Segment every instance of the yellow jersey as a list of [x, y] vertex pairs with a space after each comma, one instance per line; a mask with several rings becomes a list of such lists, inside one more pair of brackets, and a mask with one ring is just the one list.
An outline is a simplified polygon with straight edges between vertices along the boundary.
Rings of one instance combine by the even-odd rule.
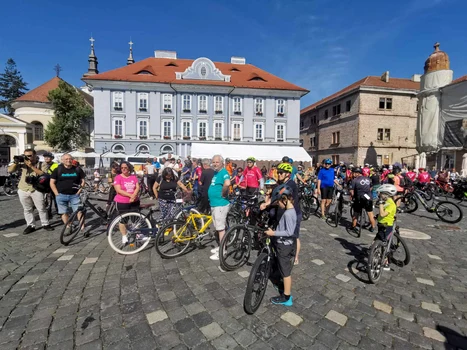
[[397, 209], [397, 207], [395, 203], [392, 198], [388, 198], [384, 204], [384, 206], [383, 204], [384, 210], [387, 214], [385, 217], [378, 215], [378, 220], [377, 218], [378, 223], [383, 225], [386, 226], [393, 226]]

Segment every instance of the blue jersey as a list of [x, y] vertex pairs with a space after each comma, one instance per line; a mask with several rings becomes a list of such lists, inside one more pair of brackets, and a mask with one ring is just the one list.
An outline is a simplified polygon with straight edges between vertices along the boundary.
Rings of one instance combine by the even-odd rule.
[[326, 169], [327, 168], [322, 168], [319, 173], [318, 176], [318, 180], [321, 180], [321, 187], [333, 187], [334, 185], [335, 174], [334, 169], [330, 168]]

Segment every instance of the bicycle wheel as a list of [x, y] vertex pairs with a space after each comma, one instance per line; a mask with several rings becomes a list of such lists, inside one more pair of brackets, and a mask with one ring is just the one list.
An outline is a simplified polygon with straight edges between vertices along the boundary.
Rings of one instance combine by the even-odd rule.
[[219, 247], [219, 254], [220, 266], [226, 271], [231, 271], [244, 265], [249, 260], [251, 249], [251, 242], [252, 238], [248, 229], [243, 225], [237, 225], [230, 228], [225, 234]]
[[185, 253], [196, 235], [194, 233], [195, 231], [189, 221], [172, 221], [165, 224], [158, 232], [155, 239], [155, 247], [160, 256], [164, 258], [173, 258], [181, 255]]
[[368, 260], [367, 271], [368, 277], [370, 282], [374, 284], [379, 280], [382, 274], [383, 269], [384, 247], [384, 243], [380, 240], [375, 240], [370, 248]]
[[405, 197], [401, 197], [396, 200], [396, 205], [401, 212], [407, 213], [411, 213], [415, 212], [418, 208], [418, 204], [414, 197], [412, 196], [403, 196]]
[[[63, 227], [60, 236], [60, 242], [64, 245], [68, 245], [76, 236], [80, 231], [85, 219], [85, 214], [81, 210], [77, 210], [70, 215], [67, 223]], [[81, 213], [81, 219], [78, 219], [78, 213]]]
[[391, 250], [390, 257], [391, 262], [400, 267], [402, 267], [409, 264], [411, 258], [410, 253], [408, 247], [406, 243], [400, 236], [398, 230], [394, 232], [392, 239], [390, 250]]
[[[129, 212], [115, 217], [110, 224], [107, 231], [108, 242], [111, 248], [119, 254], [128, 255], [136, 254], [146, 248], [149, 243], [153, 227], [151, 221], [142, 214], [138, 212]], [[122, 233], [126, 232], [128, 243], [122, 243]]]
[[310, 214], [311, 210], [308, 204], [308, 200], [306, 198], [302, 198], [299, 203], [300, 203], [300, 209], [302, 213], [302, 220], [305, 221], [309, 219]]
[[358, 215], [357, 218], [358, 227], [357, 238], [359, 238], [361, 237], [361, 233], [364, 223], [364, 216], [363, 209], [361, 212], [356, 215]]
[[318, 210], [320, 207], [320, 203], [317, 197], [313, 195], [312, 195], [308, 197], [308, 201], [310, 209], [310, 212], [316, 214]]
[[47, 212], [47, 216], [50, 221], [52, 218], [52, 210], [53, 202], [52, 198], [51, 193], [47, 193], [44, 197], [44, 202], [45, 208]]
[[269, 279], [270, 269], [269, 255], [264, 252], [259, 255], [251, 269], [244, 298], [244, 309], [247, 314], [254, 314], [259, 307], [264, 297]]
[[462, 211], [460, 207], [454, 203], [447, 201], [441, 201], [436, 205], [435, 210], [436, 215], [443, 221], [449, 223], [456, 223], [460, 221], [463, 217], [463, 215]]
[[8, 196], [13, 196], [17, 194], [17, 187], [16, 185], [11, 179], [7, 178], [4, 183], [3, 188], [4, 193]]

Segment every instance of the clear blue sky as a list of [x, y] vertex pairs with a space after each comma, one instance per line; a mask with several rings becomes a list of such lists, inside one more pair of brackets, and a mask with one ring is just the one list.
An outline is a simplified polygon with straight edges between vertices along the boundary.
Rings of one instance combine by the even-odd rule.
[[302, 99], [302, 108], [367, 75], [380, 75], [388, 69], [392, 77], [410, 77], [415, 73], [422, 73], [424, 61], [433, 50], [433, 44], [439, 40], [442, 49], [449, 54], [455, 78], [467, 74], [467, 29], [466, 24], [467, 0], [397, 0], [385, 1], [363, 0], [354, 1], [302, 0], [247, 0], [147, 1], [97, 0], [84, 2], [47, 0], [43, 1], [16, 0], [2, 3], [2, 34], [0, 38], [0, 64], [4, 64], [9, 57], [14, 58], [30, 89], [54, 77], [53, 68], [57, 62], [64, 68], [61, 77], [78, 87], [84, 83], [79, 79], [87, 68], [90, 34], [94, 36], [100, 72], [126, 65], [130, 36], [134, 43], [134, 58], [138, 60], [153, 56], [155, 49], [175, 50], [180, 58], [208, 57], [214, 61], [229, 61], [231, 56], [244, 56], [248, 62], [310, 90], [309, 94]]

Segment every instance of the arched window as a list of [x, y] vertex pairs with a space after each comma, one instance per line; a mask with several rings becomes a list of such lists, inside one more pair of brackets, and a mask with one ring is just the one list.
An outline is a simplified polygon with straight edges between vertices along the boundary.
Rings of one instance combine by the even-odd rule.
[[112, 147], [112, 152], [115, 153], [125, 153], [125, 149], [123, 145], [121, 144], [114, 144]]
[[9, 135], [0, 135], [0, 146], [12, 147], [16, 147], [16, 139], [13, 137]]
[[170, 145], [163, 145], [160, 150], [160, 154], [173, 153], [174, 151], [173, 147]]
[[35, 121], [33, 123], [32, 121], [33, 129], [33, 140], [36, 141], [43, 141], [44, 139], [44, 132], [43, 125], [41, 122]]
[[137, 146], [136, 151], [139, 152], [145, 153], [149, 153], [149, 149], [148, 145], [144, 144], [140, 144], [142, 145]]

